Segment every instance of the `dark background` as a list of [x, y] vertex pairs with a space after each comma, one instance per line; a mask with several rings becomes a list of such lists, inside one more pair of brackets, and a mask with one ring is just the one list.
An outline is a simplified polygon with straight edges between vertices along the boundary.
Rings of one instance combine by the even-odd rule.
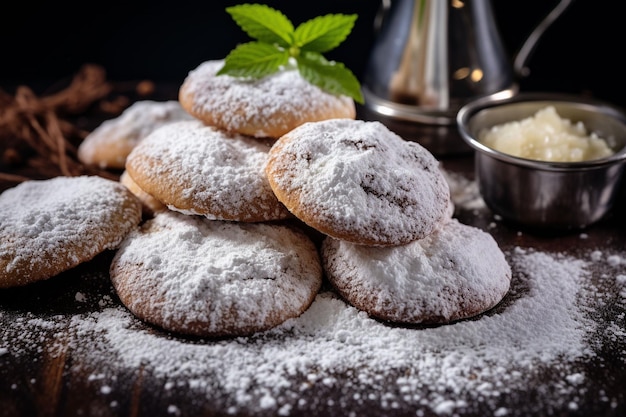
[[[201, 2], [183, 0], [163, 1], [156, 0], [152, 2], [122, 2], [118, 1], [78, 3], [54, 2], [30, 2], [14, 3], [8, 12], [5, 4], [0, 25], [0, 88], [10, 92], [17, 85], [27, 85], [41, 94], [61, 80], [68, 79], [85, 63], [100, 64], [107, 72], [107, 78], [114, 81], [143, 80], [179, 85], [189, 71], [205, 60], [223, 58], [237, 43], [251, 40], [236, 26], [224, 8], [244, 1], [208, 0]], [[520, 81], [521, 89], [528, 91], [542, 90], [590, 95], [626, 107], [626, 83], [623, 79], [623, 60], [626, 23], [618, 2], [606, 0], [575, 0], [569, 9], [543, 36], [529, 61], [530, 75]], [[295, 25], [318, 15], [330, 13], [357, 13], [359, 17], [353, 31], [346, 41], [326, 56], [344, 63], [361, 79], [370, 49], [375, 37], [373, 21], [380, 4], [380, 0], [275, 0], [262, 2], [280, 10], [288, 16]], [[512, 59], [525, 38], [555, 4], [556, 0], [527, 0], [520, 2], [493, 0], [492, 5], [496, 15], [500, 33]]]

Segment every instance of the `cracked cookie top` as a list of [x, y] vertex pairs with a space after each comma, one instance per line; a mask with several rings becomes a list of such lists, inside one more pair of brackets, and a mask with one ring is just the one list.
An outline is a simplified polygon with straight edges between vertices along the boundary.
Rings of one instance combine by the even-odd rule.
[[307, 123], [282, 136], [270, 149], [266, 172], [271, 186], [278, 199], [298, 218], [319, 231], [334, 238], [358, 244], [378, 246], [391, 246], [405, 244], [429, 235], [443, 220], [448, 218], [450, 195], [449, 187], [435, 157], [418, 143], [406, 141], [379, 122], [348, 119], [332, 119], [324, 121]]

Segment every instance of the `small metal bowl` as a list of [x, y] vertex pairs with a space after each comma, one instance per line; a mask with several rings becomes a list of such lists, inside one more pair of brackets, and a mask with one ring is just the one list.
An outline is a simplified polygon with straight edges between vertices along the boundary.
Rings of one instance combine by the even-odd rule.
[[[544, 230], [561, 230], [582, 229], [602, 219], [612, 208], [619, 197], [623, 175], [626, 164], [626, 115], [615, 107], [603, 102], [570, 95], [546, 93], [523, 93], [511, 98], [498, 100], [491, 97], [485, 97], [464, 105], [457, 114], [457, 126], [462, 138], [475, 152], [475, 173], [481, 195], [489, 208], [504, 219], [521, 225]], [[605, 158], [580, 162], [548, 162], [521, 158], [497, 151], [478, 141], [479, 132], [483, 129], [533, 116], [539, 110], [549, 105], [554, 106], [560, 117], [584, 124], [588, 132], [594, 132], [607, 141], [614, 154]]]

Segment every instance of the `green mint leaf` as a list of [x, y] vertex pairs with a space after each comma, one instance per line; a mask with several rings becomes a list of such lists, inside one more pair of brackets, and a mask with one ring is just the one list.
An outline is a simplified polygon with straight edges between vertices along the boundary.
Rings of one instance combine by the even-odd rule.
[[294, 36], [296, 45], [305, 50], [323, 53], [333, 49], [345, 40], [353, 28], [358, 15], [330, 14], [329, 15], [321, 16], [307, 21], [298, 26], [295, 30]]
[[276, 72], [284, 65], [288, 64], [289, 56], [289, 52], [276, 46], [260, 42], [249, 42], [240, 45], [230, 52], [225, 59], [224, 65], [216, 74], [221, 75], [226, 74], [232, 76], [238, 77], [261, 78]]
[[338, 95], [345, 95], [351, 97], [359, 104], [364, 104], [364, 99], [360, 87], [360, 83], [353, 73], [342, 64], [337, 62], [327, 60], [320, 54], [316, 52], [304, 52], [296, 58], [300, 75], [310, 83], [330, 93]]
[[251, 37], [265, 43], [276, 44], [288, 49], [293, 43], [293, 39], [294, 27], [290, 20], [282, 13], [268, 6], [259, 4], [243, 4], [225, 8], [226, 10], [240, 27]]
[[332, 94], [349, 96], [360, 104], [364, 103], [359, 81], [352, 72], [341, 63], [326, 60], [322, 54], [336, 47], [345, 40], [353, 28], [358, 15], [333, 14], [317, 17], [307, 21], [295, 28], [289, 19], [280, 12], [268, 6], [259, 4], [243, 4], [226, 8], [226, 10], [243, 30], [256, 41], [239, 45], [228, 54], [222, 67], [216, 74], [248, 78], [261, 78], [272, 74], [291, 64], [291, 59], [295, 60], [301, 76], [310, 83]]

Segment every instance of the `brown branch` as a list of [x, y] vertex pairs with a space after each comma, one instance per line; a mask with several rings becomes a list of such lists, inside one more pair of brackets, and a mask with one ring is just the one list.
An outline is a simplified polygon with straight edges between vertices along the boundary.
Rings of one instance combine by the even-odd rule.
[[[39, 176], [49, 177], [58, 175], [73, 176], [85, 174], [98, 175], [108, 178], [116, 179], [117, 175], [95, 167], [86, 166], [77, 159], [77, 144], [89, 133], [81, 130], [63, 117], [69, 115], [81, 115], [95, 103], [102, 100], [112, 92], [112, 86], [107, 81], [104, 69], [94, 65], [84, 65], [66, 88], [54, 94], [39, 97], [27, 86], [18, 86], [14, 97], [0, 89], [0, 138], [9, 138], [0, 142], [0, 155], [9, 155], [12, 162], [22, 159], [14, 157], [27, 153], [32, 154], [26, 157], [26, 165], [37, 170]], [[31, 177], [0, 171], [0, 181], [21, 182]], [[6, 161], [0, 160], [0, 169]]]
[[32, 179], [31, 178], [19, 175], [11, 174], [0, 172], [0, 181], [2, 181], [14, 183], [19, 183], [28, 180]]

